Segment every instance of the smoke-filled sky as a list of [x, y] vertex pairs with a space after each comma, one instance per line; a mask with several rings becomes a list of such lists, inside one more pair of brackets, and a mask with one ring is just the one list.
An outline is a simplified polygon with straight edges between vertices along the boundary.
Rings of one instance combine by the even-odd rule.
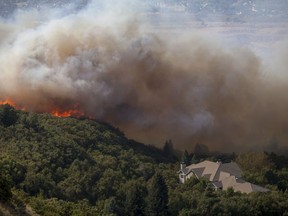
[[[196, 143], [203, 143], [213, 150], [228, 151], [241, 151], [272, 148], [270, 144], [277, 139], [279, 149], [288, 146], [288, 79], [288, 42], [284, 40], [286, 36], [287, 25], [281, 26], [282, 37], [271, 37], [269, 41], [255, 41], [254, 46], [250, 46], [254, 41], [238, 40], [248, 24], [237, 24], [237, 37], [232, 37], [231, 28], [222, 24], [220, 32], [209, 22], [199, 28], [193, 28], [193, 16], [189, 15], [191, 25], [167, 26], [167, 16], [177, 16], [165, 13], [165, 27], [150, 22], [159, 16], [163, 16], [145, 9], [145, 5], [135, 1], [91, 1], [88, 5], [80, 10], [67, 13], [70, 9], [50, 9], [46, 6], [40, 10], [30, 9], [20, 10], [0, 21], [0, 100], [12, 99], [18, 107], [23, 107], [29, 111], [43, 112], [62, 111], [76, 109], [87, 116], [111, 123], [126, 133], [129, 138], [160, 146], [168, 139], [172, 139], [175, 147], [191, 150]], [[269, 27], [261, 28], [263, 32], [275, 31], [280, 23], [269, 23]], [[224, 33], [223, 29], [229, 30], [229, 35]], [[175, 17], [169, 17], [175, 23]], [[252, 24], [256, 29], [258, 24]], [[264, 33], [261, 38], [266, 38]]]

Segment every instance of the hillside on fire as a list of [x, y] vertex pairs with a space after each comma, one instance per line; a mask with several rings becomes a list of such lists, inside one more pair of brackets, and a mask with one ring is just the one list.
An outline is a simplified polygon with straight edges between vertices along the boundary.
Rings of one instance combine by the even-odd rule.
[[[127, 138], [122, 132], [108, 124], [84, 118], [80, 119], [69, 117], [62, 118], [43, 113], [34, 113], [18, 110], [7, 104], [0, 107], [0, 215], [127, 215], [178, 215], [182, 216], [195, 215], [288, 215], [288, 157], [269, 153], [261, 152], [237, 154], [210, 154], [204, 155], [185, 151], [182, 156], [177, 158], [174, 153], [172, 141], [167, 141], [162, 149], [145, 145]], [[209, 186], [208, 179], [191, 177], [183, 185], [179, 181], [177, 171], [179, 170], [181, 160], [187, 164], [197, 163], [205, 160], [229, 162], [234, 161], [242, 168], [245, 180], [268, 188], [270, 192], [262, 193], [245, 193], [235, 192], [231, 187], [227, 190], [215, 190]]]

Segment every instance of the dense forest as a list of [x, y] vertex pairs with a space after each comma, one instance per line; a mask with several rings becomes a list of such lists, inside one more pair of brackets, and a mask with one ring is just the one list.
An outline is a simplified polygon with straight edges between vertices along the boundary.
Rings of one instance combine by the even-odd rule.
[[[175, 156], [172, 141], [167, 141], [162, 149], [146, 145], [127, 139], [121, 131], [107, 124], [84, 118], [61, 118], [45, 114], [30, 113], [17, 110], [7, 104], [0, 107], [0, 215], [85, 215], [129, 215], [134, 216], [149, 215], [178, 215], [182, 216], [199, 215], [288, 215], [288, 157], [265, 152], [261, 152], [225, 155], [221, 154], [212, 155], [184, 152], [181, 158]], [[190, 178], [184, 185], [179, 183], [178, 178], [179, 162], [183, 160], [188, 164], [201, 161], [205, 159], [228, 161], [235, 160], [244, 171], [244, 177], [247, 181], [267, 187], [272, 191], [265, 193], [242, 194], [231, 189], [224, 191], [211, 189], [205, 179]]]

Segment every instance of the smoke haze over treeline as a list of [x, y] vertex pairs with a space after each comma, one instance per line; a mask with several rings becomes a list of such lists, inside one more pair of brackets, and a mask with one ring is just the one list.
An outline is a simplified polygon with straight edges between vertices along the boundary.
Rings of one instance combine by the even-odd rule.
[[172, 139], [176, 148], [192, 149], [196, 143], [205, 143], [211, 150], [232, 151], [242, 151], [260, 149], [280, 150], [288, 144], [288, 101], [287, 50], [287, 41], [279, 42], [278, 48], [271, 49], [269, 62], [263, 60], [258, 53], [245, 46], [229, 46], [220, 36], [191, 29], [171, 29], [159, 30], [144, 18], [150, 14], [139, 14], [139, 7], [134, 11], [137, 2], [128, 1], [117, 3], [110, 1], [93, 1], [87, 6], [76, 12], [65, 14], [62, 9], [28, 10], [21, 10], [8, 19], [1, 19], [0, 27], [0, 100], [12, 100], [17, 106], [29, 111], [43, 112], [75, 110], [86, 116], [109, 122], [122, 130], [130, 137], [148, 143], [162, 145], [166, 139]]

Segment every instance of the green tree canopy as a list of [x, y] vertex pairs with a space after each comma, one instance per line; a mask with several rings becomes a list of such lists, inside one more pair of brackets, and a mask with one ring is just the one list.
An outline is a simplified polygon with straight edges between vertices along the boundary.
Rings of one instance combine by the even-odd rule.
[[11, 187], [11, 183], [0, 173], [0, 202], [5, 202], [9, 200], [12, 196]]
[[2, 106], [0, 110], [0, 121], [3, 125], [3, 126], [7, 127], [12, 125], [16, 123], [18, 119], [18, 115], [15, 109], [11, 105], [7, 104], [6, 104]]
[[148, 186], [147, 208], [147, 215], [154, 216], [165, 216], [169, 215], [168, 208], [168, 190], [164, 179], [163, 176], [158, 173], [156, 173], [151, 179]]

